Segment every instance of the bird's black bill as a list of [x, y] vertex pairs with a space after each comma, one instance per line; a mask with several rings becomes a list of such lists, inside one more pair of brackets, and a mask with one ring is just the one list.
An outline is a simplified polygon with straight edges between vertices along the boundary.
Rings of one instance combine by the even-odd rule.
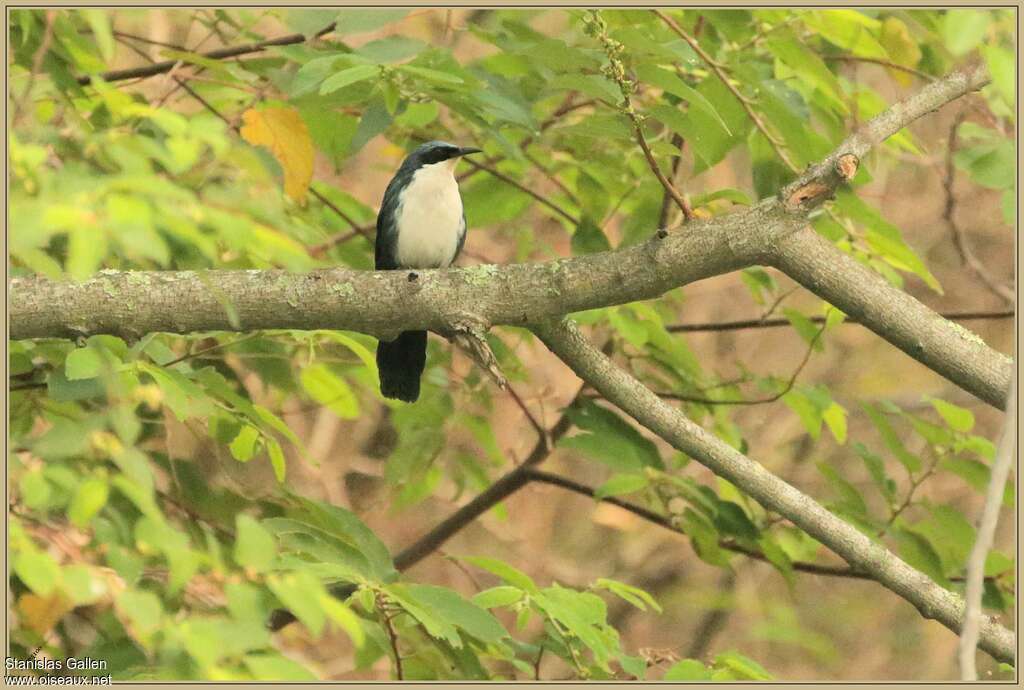
[[482, 152], [482, 150], [478, 148], [468, 147], [463, 147], [459, 149], [458, 156], [464, 156], [470, 154]]

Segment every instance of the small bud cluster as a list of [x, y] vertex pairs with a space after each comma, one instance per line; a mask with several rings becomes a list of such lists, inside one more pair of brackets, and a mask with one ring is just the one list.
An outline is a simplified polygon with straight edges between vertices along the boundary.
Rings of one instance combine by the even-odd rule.
[[600, 41], [608, 60], [608, 64], [602, 67], [602, 72], [610, 79], [618, 84], [623, 100], [620, 106], [623, 112], [632, 117], [639, 116], [631, 103], [631, 94], [635, 92], [638, 86], [637, 82], [629, 77], [621, 57], [624, 52], [623, 44], [609, 36], [606, 23], [599, 10], [590, 10], [583, 16], [584, 30], [587, 35]]

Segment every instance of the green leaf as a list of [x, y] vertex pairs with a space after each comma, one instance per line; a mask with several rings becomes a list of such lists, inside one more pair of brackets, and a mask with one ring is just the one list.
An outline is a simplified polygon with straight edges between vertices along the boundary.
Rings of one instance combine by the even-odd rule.
[[339, 417], [343, 419], [355, 419], [359, 417], [359, 404], [353, 392], [346, 381], [341, 377], [336, 375], [326, 364], [316, 363], [303, 368], [301, 375], [301, 382], [303, 387], [312, 398], [326, 407]]
[[885, 463], [879, 456], [873, 453], [860, 442], [856, 442], [851, 447], [864, 462], [872, 479], [882, 495], [886, 498], [887, 502], [890, 503], [894, 500], [897, 488], [895, 483], [887, 474], [885, 470]]
[[572, 235], [571, 242], [572, 255], [578, 256], [611, 250], [611, 246], [606, 236], [602, 230], [590, 217], [584, 216]]
[[817, 466], [822, 475], [826, 478], [833, 489], [839, 496], [839, 500], [834, 507], [853, 518], [865, 518], [868, 512], [865, 501], [857, 488], [838, 474], [834, 468], [821, 461]]
[[814, 343], [814, 350], [821, 352], [824, 348], [822, 340], [819, 336], [820, 326], [817, 325], [809, 318], [797, 310], [790, 308], [783, 308], [783, 314], [804, 341], [809, 344]]
[[101, 356], [94, 348], [84, 347], [75, 350], [70, 353], [65, 361], [65, 374], [70, 381], [94, 378], [100, 374], [103, 362]]
[[[405, 601], [411, 600], [437, 617], [485, 643], [498, 642], [509, 635], [494, 616], [479, 606], [467, 600], [451, 589], [431, 585], [417, 584], [388, 586], [390, 592], [400, 591]], [[462, 643], [453, 645], [457, 647]]]
[[320, 603], [328, 617], [349, 636], [356, 648], [362, 648], [365, 643], [366, 636], [358, 616], [347, 605], [326, 593], [320, 598]]
[[933, 546], [940, 558], [944, 573], [957, 574], [964, 568], [976, 538], [976, 530], [965, 517], [955, 508], [945, 505], [930, 506], [930, 518], [918, 522], [907, 528], [928, 540]]
[[981, 47], [981, 51], [996, 89], [1008, 105], [1015, 104], [1016, 80], [1015, 68], [1017, 62], [1012, 52], [999, 46], [987, 45]]
[[437, 70], [422, 67], [415, 65], [406, 64], [399, 67], [399, 70], [425, 79], [429, 81], [445, 84], [463, 84], [463, 78]]
[[381, 581], [387, 581], [396, 576], [391, 556], [386, 546], [355, 514], [341, 507], [297, 497], [298, 507], [294, 512], [334, 537], [342, 540], [354, 547], [365, 557], [371, 569], [372, 576]]
[[403, 36], [395, 35], [369, 42], [356, 49], [357, 54], [379, 63], [388, 63], [395, 62], [415, 56], [427, 48], [427, 44], [419, 40]]
[[640, 434], [638, 430], [624, 420], [617, 413], [592, 403], [588, 402], [577, 408], [566, 410], [574, 425], [584, 432], [571, 437], [561, 439], [557, 446], [576, 449], [619, 472], [635, 472], [644, 467], [664, 468], [658, 449], [654, 443]]
[[344, 36], [354, 34], [370, 32], [398, 21], [405, 17], [410, 10], [404, 9], [396, 9], [374, 8], [372, 9], [361, 9], [343, 10], [337, 13], [337, 22], [334, 32], [339, 35]]
[[97, 513], [106, 505], [109, 494], [109, 486], [106, 481], [99, 479], [89, 479], [80, 484], [68, 508], [68, 516], [72, 523], [81, 528], [87, 527]]
[[[978, 461], [961, 458], [948, 457], [941, 460], [939, 465], [942, 469], [953, 473], [961, 477], [978, 493], [984, 495], [990, 480], [990, 470], [988, 466]], [[1008, 482], [1005, 487], [1002, 504], [1007, 507], [1013, 507], [1015, 500], [1013, 482]]]
[[244, 425], [229, 446], [230, 451], [233, 457], [241, 462], [247, 462], [253, 458], [257, 449], [257, 443], [261, 437], [259, 430], [255, 427], [250, 425]]
[[955, 56], [962, 56], [974, 49], [983, 41], [991, 21], [991, 11], [980, 8], [954, 9], [948, 10], [943, 19], [941, 27], [944, 47]]
[[899, 554], [908, 564], [932, 578], [935, 582], [948, 589], [951, 585], [944, 573], [941, 560], [930, 541], [921, 535], [906, 529], [893, 529], [892, 534], [897, 540]]
[[323, 597], [328, 595], [319, 579], [305, 570], [281, 575], [275, 574], [267, 575], [266, 584], [284, 606], [292, 612], [314, 637], [318, 638], [322, 632], [326, 621], [326, 617], [322, 604]]
[[596, 499], [633, 493], [646, 487], [649, 483], [647, 476], [643, 474], [615, 474], [608, 480], [595, 490], [594, 497]]
[[329, 10], [295, 9], [290, 9], [285, 12], [284, 20], [287, 26], [309, 38], [328, 26], [337, 19], [337, 12]]
[[969, 410], [937, 398], [927, 397], [926, 398], [943, 419], [950, 428], [960, 432], [967, 433], [973, 428], [975, 421], [973, 413]]
[[116, 599], [116, 606], [119, 612], [130, 621], [130, 629], [133, 637], [141, 642], [145, 643], [160, 626], [163, 616], [163, 608], [160, 599], [152, 592], [129, 589], [120, 593]]
[[269, 458], [277, 481], [283, 483], [286, 475], [286, 463], [283, 451], [277, 440], [273, 438], [266, 438], [266, 442]]
[[499, 560], [486, 557], [463, 557], [459, 559], [496, 575], [511, 585], [531, 594], [537, 593], [539, 589], [532, 579], [523, 572]]
[[773, 680], [772, 676], [758, 663], [739, 653], [734, 651], [728, 651], [715, 656], [714, 665], [717, 668], [726, 668], [733, 672], [741, 680], [755, 680], [768, 681]]
[[60, 569], [57, 563], [48, 553], [33, 549], [23, 551], [14, 558], [13, 570], [24, 584], [35, 593], [44, 597], [49, 595], [54, 589], [60, 580]]
[[641, 81], [647, 82], [682, 99], [689, 104], [691, 109], [698, 109], [720, 128], [722, 133], [728, 137], [732, 137], [733, 133], [726, 122], [713, 105], [703, 94], [686, 84], [676, 74], [650, 63], [643, 63], [637, 66], [637, 75]]
[[802, 17], [807, 27], [838, 47], [844, 49], [857, 56], [888, 60], [889, 55], [875, 37], [881, 26], [878, 20], [870, 18], [865, 13], [851, 9], [819, 10], [802, 13]]
[[110, 15], [105, 11], [97, 9], [84, 9], [80, 11], [88, 23], [92, 31], [93, 36], [104, 60], [109, 63], [113, 58], [115, 53], [116, 48], [109, 20]]
[[648, 592], [640, 588], [610, 579], [604, 578], [600, 578], [593, 583], [596, 589], [605, 589], [613, 593], [642, 611], [646, 611], [646, 607], [649, 606], [660, 614], [664, 610]]
[[265, 572], [276, 555], [276, 546], [273, 536], [254, 519], [246, 514], [237, 514], [236, 519], [236, 535], [234, 551], [234, 559], [241, 566], [259, 572]]
[[845, 444], [847, 437], [847, 413], [845, 408], [834, 401], [822, 412], [822, 418], [835, 439], [840, 445]]
[[711, 671], [700, 661], [693, 659], [683, 659], [672, 666], [666, 671], [662, 679], [665, 681], [678, 681], [711, 680]]
[[577, 592], [555, 584], [534, 595], [533, 600], [544, 612], [548, 617], [555, 619], [592, 652], [596, 665], [606, 672], [610, 671], [608, 661], [618, 653], [618, 635], [606, 624], [607, 610], [604, 600], [590, 592]]
[[326, 95], [352, 84], [357, 83], [378, 75], [380, 71], [379, 67], [375, 65], [357, 65], [340, 71], [325, 79], [321, 84], [319, 90], [319, 95]]
[[506, 585], [500, 585], [482, 591], [478, 593], [472, 598], [472, 602], [478, 606], [485, 609], [490, 609], [505, 606], [509, 606], [521, 600], [525, 593], [519, 588]]
[[910, 453], [899, 439], [886, 416], [880, 409], [875, 406], [864, 403], [863, 408], [880, 434], [886, 446], [907, 469], [912, 474], [920, 470], [922, 464], [920, 458]]
[[294, 681], [299, 682], [320, 680], [317, 676], [300, 664], [277, 653], [263, 653], [259, 654], [248, 654], [243, 657], [243, 662], [257, 680], [262, 681]]

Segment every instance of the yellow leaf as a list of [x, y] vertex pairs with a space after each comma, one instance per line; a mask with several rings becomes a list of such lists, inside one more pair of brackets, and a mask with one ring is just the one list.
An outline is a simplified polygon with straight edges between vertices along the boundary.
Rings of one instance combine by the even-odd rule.
[[243, 125], [240, 131], [243, 138], [251, 144], [264, 146], [270, 150], [281, 165], [284, 172], [284, 186], [286, 194], [298, 203], [303, 201], [312, 179], [314, 154], [314, 147], [307, 126], [296, 109], [288, 107], [269, 107], [261, 110], [249, 109], [243, 113]]
[[60, 592], [55, 592], [45, 598], [34, 593], [23, 594], [18, 601], [18, 608], [24, 619], [25, 625], [41, 635], [46, 635], [66, 613], [74, 607]]
[[[917, 42], [913, 39], [906, 25], [900, 20], [894, 17], [887, 17], [882, 25], [881, 42], [894, 63], [908, 67], [913, 68], [920, 62], [922, 54]], [[905, 72], [889, 69], [889, 73], [901, 84], [908, 85], [911, 81], [911, 77]]]

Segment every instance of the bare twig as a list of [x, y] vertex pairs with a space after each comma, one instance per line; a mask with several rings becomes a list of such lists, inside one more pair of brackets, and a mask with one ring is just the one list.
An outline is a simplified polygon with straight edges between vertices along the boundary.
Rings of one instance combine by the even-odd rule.
[[994, 294], [1011, 304], [1015, 304], [1015, 295], [1013, 291], [993, 278], [989, 270], [972, 251], [966, 235], [955, 221], [955, 213], [956, 199], [954, 190], [955, 176], [954, 156], [957, 146], [958, 129], [966, 117], [966, 110], [960, 110], [950, 128], [945, 161], [945, 174], [943, 180], [945, 199], [943, 218], [947, 223], [952, 233], [953, 241], [962, 261], [981, 282]]
[[16, 103], [15, 113], [12, 120], [17, 122], [26, 110], [32, 89], [38, 76], [42, 69], [46, 55], [52, 44], [54, 29], [54, 25], [57, 15], [57, 10], [47, 10], [45, 16], [46, 25], [45, 25], [43, 37], [33, 56], [31, 69], [22, 92]]
[[694, 396], [689, 396], [668, 392], [655, 392], [661, 398], [685, 402], [702, 404], [711, 406], [720, 405], [752, 406], [776, 402], [792, 390], [800, 374], [807, 364], [817, 343], [825, 331], [826, 326], [824, 322], [810, 341], [801, 361], [781, 390], [770, 396], [763, 398], [749, 400], [745, 399], [719, 400]]
[[970, 681], [977, 680], [975, 658], [981, 623], [981, 604], [985, 561], [993, 540], [1006, 482], [1016, 456], [1016, 377], [1014, 377], [1007, 399], [1004, 427], [992, 468], [976, 539], [968, 560], [964, 623], [958, 645], [958, 660], [961, 672], [961, 680]]
[[494, 177], [530, 196], [542, 204], [563, 217], [575, 226], [579, 224], [579, 220], [575, 216], [534, 190], [485, 163], [480, 163], [468, 158], [466, 160], [472, 168], [482, 170], [488, 173]]
[[[783, 317], [774, 319], [753, 319], [722, 322], [717, 322], [690, 324], [677, 324], [665, 326], [668, 332], [718, 332], [744, 330], [752, 330], [790, 326], [791, 322]], [[956, 321], [1012, 319], [1015, 315], [1015, 311], [1009, 310], [991, 312], [983, 311], [956, 311], [939, 313], [943, 318]], [[814, 323], [820, 324], [825, 322], [825, 316], [812, 316], [807, 319]], [[864, 325], [852, 317], [847, 317], [841, 324], [849, 324]]]
[[400, 655], [398, 637], [393, 624], [393, 617], [387, 608], [386, 603], [380, 595], [377, 596], [377, 607], [380, 612], [388, 638], [395, 664], [396, 680], [404, 680], [401, 653]]
[[643, 119], [633, 106], [631, 94], [636, 84], [626, 76], [625, 68], [618, 56], [623, 48], [607, 34], [606, 28], [598, 10], [590, 10], [589, 20], [594, 28], [592, 33], [601, 43], [610, 63], [607, 74], [618, 84], [623, 101], [617, 109], [629, 118], [634, 132], [635, 138], [643, 153], [648, 166], [666, 192], [681, 210], [687, 222], [694, 218], [691, 205], [664, 174], [653, 154], [643, 132]]
[[[262, 51], [269, 47], [291, 45], [305, 42], [308, 38], [302, 34], [291, 34], [271, 39], [237, 46], [221, 48], [201, 54], [201, 58], [217, 60], [225, 59]], [[153, 76], [171, 71], [179, 62], [179, 60], [168, 60], [144, 66], [126, 69], [108, 71], [98, 76], [107, 82], [112, 82], [127, 79]], [[313, 37], [318, 38], [328, 33], [334, 29], [334, 22], [317, 32]], [[81, 86], [91, 83], [92, 75], [85, 75], [76, 79]]]
[[822, 54], [821, 57], [827, 61], [833, 61], [876, 64], [891, 69], [904, 72], [915, 76], [926, 81], [935, 81], [937, 78], [914, 68], [892, 62], [884, 59], [853, 55], [830, 55]]

